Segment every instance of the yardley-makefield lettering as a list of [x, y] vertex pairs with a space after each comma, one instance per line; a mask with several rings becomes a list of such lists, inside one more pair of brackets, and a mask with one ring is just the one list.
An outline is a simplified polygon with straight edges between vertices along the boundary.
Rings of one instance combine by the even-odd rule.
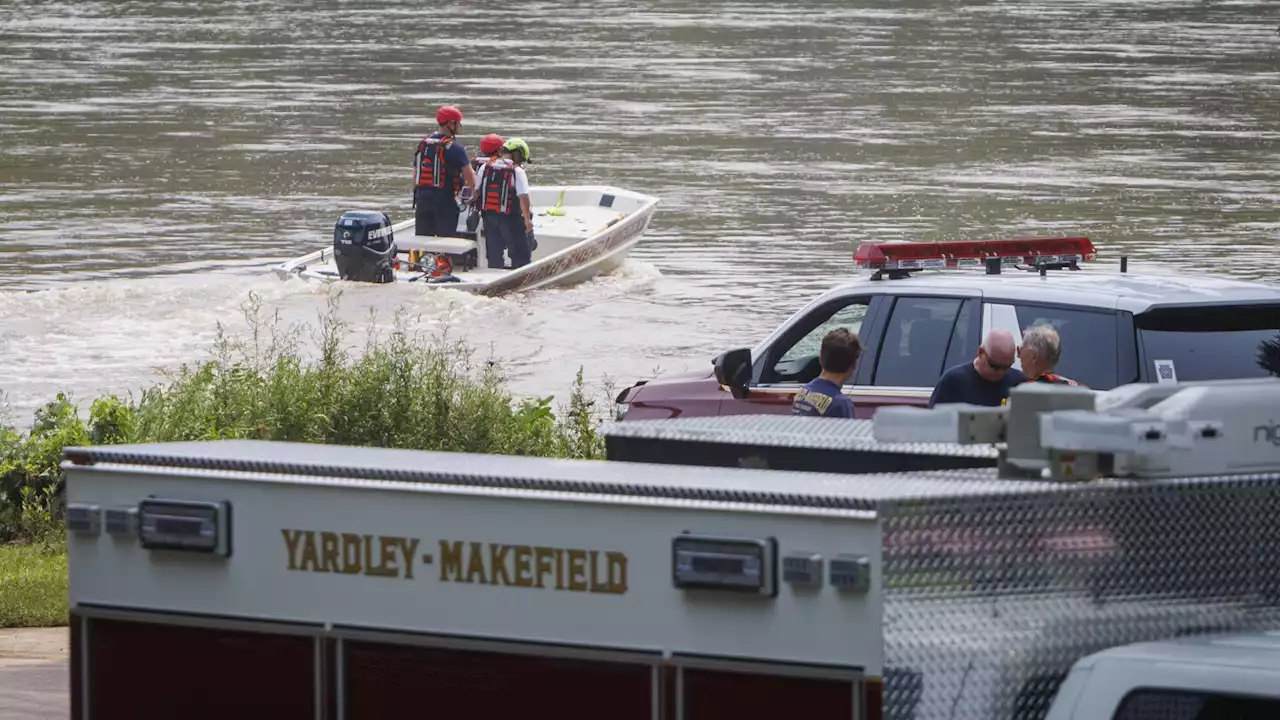
[[484, 584], [592, 593], [623, 594], [627, 591], [628, 558], [619, 552], [490, 543], [440, 540], [440, 565], [439, 580], [449, 582]]
[[[626, 594], [628, 587], [628, 557], [621, 552], [439, 539], [439, 580], [445, 582], [617, 595]], [[429, 553], [419, 554], [420, 540], [415, 538], [282, 528], [288, 570], [415, 580], [415, 564], [432, 565], [438, 560]]]
[[419, 539], [390, 536], [363, 535], [322, 531], [282, 529], [288, 556], [288, 569], [293, 570], [393, 578], [413, 579], [415, 556], [420, 543]]

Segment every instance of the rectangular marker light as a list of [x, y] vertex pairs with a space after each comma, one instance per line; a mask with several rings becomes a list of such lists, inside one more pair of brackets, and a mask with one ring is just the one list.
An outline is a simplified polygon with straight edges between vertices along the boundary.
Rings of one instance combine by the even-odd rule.
[[832, 558], [830, 565], [830, 584], [839, 590], [860, 593], [864, 593], [869, 590], [871, 579], [871, 571], [870, 560], [867, 556], [846, 554], [840, 554]]
[[140, 502], [138, 508], [139, 537], [144, 548], [173, 550], [214, 554], [226, 557], [231, 554], [230, 528], [230, 506], [226, 503], [187, 501], [147, 498]]
[[815, 588], [820, 587], [823, 581], [822, 573], [823, 561], [821, 554], [805, 552], [792, 552], [785, 555], [782, 560], [782, 573], [784, 582], [795, 587], [804, 587]]
[[769, 540], [682, 535], [673, 539], [673, 582], [676, 587], [686, 589], [716, 589], [776, 596], [777, 590], [775, 561], [776, 543], [771, 537]]
[[69, 530], [77, 534], [92, 535], [99, 535], [101, 527], [101, 507], [96, 505], [77, 503], [67, 505], [66, 516], [66, 525]]
[[108, 508], [104, 511], [106, 532], [111, 535], [126, 536], [137, 536], [137, 507], [116, 508]]

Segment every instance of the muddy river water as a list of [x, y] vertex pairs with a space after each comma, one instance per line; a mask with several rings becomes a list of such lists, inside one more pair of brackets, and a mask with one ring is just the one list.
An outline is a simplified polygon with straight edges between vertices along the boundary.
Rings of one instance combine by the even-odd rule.
[[0, 385], [16, 423], [63, 389], [82, 401], [151, 384], [159, 370], [204, 358], [219, 324], [242, 329], [241, 307], [253, 296], [288, 322], [315, 320], [332, 289], [275, 278], [269, 267], [326, 242], [342, 210], [368, 206], [409, 218], [411, 155], [440, 103], [460, 105], [469, 148], [487, 131], [526, 138], [534, 150], [533, 183], [606, 183], [659, 195], [662, 203], [644, 240], [621, 271], [572, 288], [491, 300], [414, 285], [348, 287], [338, 300], [341, 314], [359, 327], [372, 310], [379, 324], [407, 314], [416, 332], [448, 331], [508, 364], [517, 393], [564, 394], [579, 366], [593, 384], [700, 368], [719, 350], [753, 343], [816, 293], [854, 274], [850, 253], [859, 241], [1083, 234], [1095, 239], [1106, 263], [1128, 253], [1132, 266], [1280, 280], [1280, 22], [1270, 2], [1196, 0], [993, 1], [530, 3], [506, 14], [473, 3], [425, 7], [406, 0], [219, 2], [1, 0], [0, 16]]

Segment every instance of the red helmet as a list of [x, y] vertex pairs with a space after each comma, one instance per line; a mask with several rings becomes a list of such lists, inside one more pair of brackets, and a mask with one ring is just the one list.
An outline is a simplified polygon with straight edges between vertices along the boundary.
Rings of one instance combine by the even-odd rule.
[[488, 134], [481, 139], [479, 147], [481, 153], [488, 155], [497, 152], [502, 148], [504, 141], [502, 137], [496, 134]]
[[452, 122], [461, 122], [463, 118], [461, 111], [457, 108], [453, 106], [442, 106], [437, 112], [437, 120], [438, 124], [443, 125]]

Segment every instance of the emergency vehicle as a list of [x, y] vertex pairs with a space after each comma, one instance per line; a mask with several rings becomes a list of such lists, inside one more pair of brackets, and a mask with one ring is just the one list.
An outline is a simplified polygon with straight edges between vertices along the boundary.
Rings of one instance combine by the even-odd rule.
[[806, 304], [753, 348], [728, 349], [701, 370], [636, 383], [616, 396], [618, 420], [789, 412], [796, 391], [819, 374], [818, 351], [824, 334], [841, 326], [857, 333], [865, 351], [844, 391], [853, 401], [858, 417], [868, 418], [881, 406], [925, 405], [943, 371], [974, 359], [982, 338], [991, 330], [1008, 330], [1019, 343], [1024, 329], [1039, 323], [1053, 324], [1061, 339], [1062, 355], [1055, 371], [1097, 390], [1108, 390], [1128, 383], [1261, 377], [1269, 372], [1256, 361], [1260, 346], [1270, 342], [1280, 354], [1280, 287], [1270, 284], [1187, 273], [1130, 272], [1127, 259], [1121, 257], [1118, 271], [1093, 267], [1098, 251], [1087, 237], [984, 241], [863, 243], [853, 258], [866, 275], [833, 288]]
[[[872, 440], [945, 456], [973, 444], [997, 447], [997, 467], [890, 473], [844, 474], [612, 461], [580, 461], [249, 441], [83, 447], [66, 449], [72, 718], [388, 718], [392, 717], [689, 719], [750, 718], [1020, 719], [1042, 717], [1075, 662], [1106, 647], [1193, 634], [1280, 628], [1280, 442], [1266, 432], [1280, 397], [1280, 380], [1204, 386], [1127, 386], [1110, 393], [1036, 383], [1016, 387], [1006, 407], [885, 408], [873, 421], [776, 418], [781, 432], [797, 437], [831, 422], [871, 424]], [[719, 440], [751, 443], [750, 434], [731, 427]]]

